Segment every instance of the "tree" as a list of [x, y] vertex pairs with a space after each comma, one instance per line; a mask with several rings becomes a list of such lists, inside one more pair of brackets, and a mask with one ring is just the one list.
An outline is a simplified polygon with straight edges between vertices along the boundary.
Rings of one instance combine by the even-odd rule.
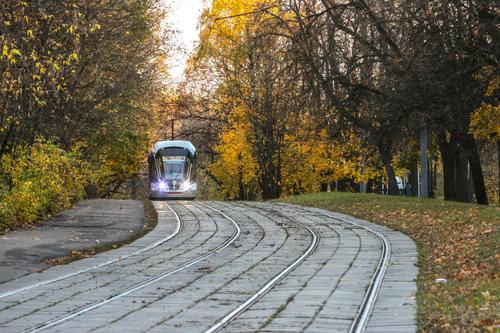
[[[366, 167], [383, 165], [391, 194], [399, 194], [396, 178], [396, 160], [409, 152], [418, 136], [420, 119], [425, 119], [429, 129], [430, 151], [440, 149], [445, 183], [445, 199], [471, 202], [473, 189], [477, 203], [488, 204], [476, 138], [469, 131], [472, 112], [492, 97], [485, 96], [486, 82], [473, 79], [481, 69], [487, 67], [498, 68], [498, 41], [497, 17], [493, 1], [467, 0], [427, 1], [401, 1], [357, 0], [346, 2], [327, 0], [289, 0], [240, 2], [216, 0], [203, 17], [200, 49], [192, 59], [194, 73], [202, 74], [186, 85], [193, 85], [191, 97], [204, 93], [198, 115], [210, 115], [205, 119], [218, 119], [215, 123], [224, 128], [234, 108], [243, 108], [250, 131], [246, 141], [251, 147], [258, 166], [259, 182], [263, 198], [272, 198], [284, 193], [315, 190], [316, 186], [288, 164], [291, 160], [305, 157], [309, 152], [316, 156], [321, 155], [312, 148], [325, 140], [342, 156], [350, 147], [354, 150], [346, 162], [351, 172], [332, 171], [335, 179], [340, 175], [361, 181], [369, 181], [364, 175]], [[309, 160], [314, 166], [310, 174], [322, 179], [321, 163]], [[199, 77], [211, 84], [200, 84]], [[376, 178], [377, 172], [365, 172]]]
[[497, 145], [497, 153], [498, 188], [498, 199], [500, 204], [500, 107], [498, 103], [498, 91], [500, 88], [500, 75], [498, 72], [498, 67], [495, 71], [491, 66], [488, 66], [483, 68], [477, 76], [477, 79], [488, 82], [484, 97], [488, 97], [488, 102], [483, 102], [474, 112], [471, 117], [470, 131], [475, 138], [479, 140], [487, 140]]
[[[293, 63], [287, 62], [283, 55], [283, 51], [286, 47], [283, 39], [269, 32], [275, 27], [267, 25], [265, 19], [257, 15], [246, 15], [247, 11], [262, 10], [260, 6], [249, 4], [238, 4], [230, 2], [216, 1], [209, 12], [205, 14], [206, 26], [202, 31], [199, 58], [208, 62], [220, 81], [214, 92], [218, 101], [217, 105], [226, 105], [240, 107], [245, 110], [243, 122], [250, 124], [251, 135], [248, 136], [248, 141], [258, 164], [258, 175], [261, 194], [264, 199], [276, 198], [281, 195], [282, 167], [281, 159], [284, 147], [284, 139], [286, 132], [294, 123], [289, 119], [302, 103], [297, 97], [297, 87], [295, 77], [281, 74], [294, 72]], [[221, 113], [221, 118], [231, 113], [231, 110]], [[227, 16], [222, 18], [221, 8]]]
[[0, 71], [2, 78], [0, 89], [0, 157], [5, 154], [14, 153], [19, 146], [30, 146], [39, 138], [48, 140], [67, 150], [80, 147], [83, 157], [90, 162], [98, 175], [103, 175], [97, 181], [102, 188], [102, 195], [109, 194], [136, 170], [149, 142], [154, 116], [150, 110], [163, 86], [165, 60], [169, 53], [167, 41], [172, 38], [168, 31], [162, 35], [160, 23], [164, 13], [153, 0], [136, 0], [121, 2], [107, 0], [91, 1], [52, 1], [44, 0], [32, 2], [15, 0], [0, 3], [0, 41], [2, 48], [0, 59]]

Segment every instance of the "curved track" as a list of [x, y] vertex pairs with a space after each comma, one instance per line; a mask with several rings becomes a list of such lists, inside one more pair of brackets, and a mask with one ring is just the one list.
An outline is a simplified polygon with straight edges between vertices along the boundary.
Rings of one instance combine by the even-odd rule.
[[20, 293], [24, 292], [66, 279], [70, 278], [77, 275], [92, 271], [98, 269], [102, 267], [108, 266], [117, 262], [153, 249], [163, 244], [178, 234], [181, 228], [181, 221], [177, 214], [175, 213], [169, 205], [165, 203], [165, 204], [177, 217], [177, 225], [173, 233], [145, 247], [139, 249], [131, 253], [118, 257], [112, 259], [87, 268], [79, 270], [74, 271], [67, 274], [62, 275], [55, 278], [42, 281], [17, 289], [11, 290], [11, 291], [0, 294], [0, 299]]
[[[324, 211], [282, 204], [203, 202], [155, 203], [159, 213], [159, 226], [151, 234], [159, 233], [154, 241], [139, 248], [131, 246], [129, 251], [87, 267], [82, 268], [75, 264], [60, 272], [48, 270], [42, 273], [39, 281], [14, 288], [0, 295], [0, 331], [5, 332], [219, 332], [257, 332], [278, 331], [319, 332], [360, 332], [380, 329], [378, 302], [385, 305], [388, 283], [383, 282], [386, 275], [392, 280], [395, 273], [389, 262], [399, 263], [400, 240], [387, 229], [348, 217]], [[414, 331], [414, 317], [404, 316], [400, 331]], [[396, 295], [409, 304], [407, 299], [413, 290], [390, 291], [391, 303]], [[395, 243], [397, 253], [391, 257], [391, 242]], [[170, 230], [166, 237], [163, 230]]]
[[206, 331], [206, 333], [211, 333], [219, 331], [223, 327], [252, 305], [254, 304], [265, 294], [285, 277], [289, 273], [296, 267], [302, 263], [317, 247], [319, 236], [317, 232], [313, 229], [300, 223], [297, 223], [307, 229], [312, 237], [310, 244], [306, 251], [297, 259], [276, 275], [253, 295], [235, 309], [221, 319]]

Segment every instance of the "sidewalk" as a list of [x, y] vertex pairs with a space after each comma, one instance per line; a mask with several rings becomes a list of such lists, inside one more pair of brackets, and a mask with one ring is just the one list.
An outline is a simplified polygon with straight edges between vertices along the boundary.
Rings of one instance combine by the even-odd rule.
[[0, 284], [23, 276], [30, 273], [42, 271], [50, 266], [41, 262], [46, 259], [65, 256], [70, 254], [72, 250], [84, 250], [99, 246], [105, 246], [128, 239], [132, 234], [141, 229], [145, 222], [144, 213], [144, 207], [142, 201], [118, 200], [87, 200], [79, 203], [73, 208], [64, 212], [52, 219], [37, 225], [32, 229], [19, 230], [8, 233], [0, 237]]

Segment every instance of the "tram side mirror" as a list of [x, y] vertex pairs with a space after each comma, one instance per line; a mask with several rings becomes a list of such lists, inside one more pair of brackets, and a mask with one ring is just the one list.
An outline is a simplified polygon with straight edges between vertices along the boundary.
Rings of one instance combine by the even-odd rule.
[[156, 175], [154, 171], [154, 159], [155, 161], [154, 155], [151, 151], [148, 155], [148, 167], [149, 181], [152, 182], [156, 181]]
[[149, 164], [153, 164], [154, 160], [154, 155], [151, 151], [148, 155], [148, 162]]

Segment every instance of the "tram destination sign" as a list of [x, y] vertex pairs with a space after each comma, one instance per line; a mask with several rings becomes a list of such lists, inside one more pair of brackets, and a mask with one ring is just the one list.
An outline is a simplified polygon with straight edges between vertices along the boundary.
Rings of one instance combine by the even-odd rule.
[[172, 161], [185, 161], [185, 156], [162, 156], [162, 158], [163, 162]]

